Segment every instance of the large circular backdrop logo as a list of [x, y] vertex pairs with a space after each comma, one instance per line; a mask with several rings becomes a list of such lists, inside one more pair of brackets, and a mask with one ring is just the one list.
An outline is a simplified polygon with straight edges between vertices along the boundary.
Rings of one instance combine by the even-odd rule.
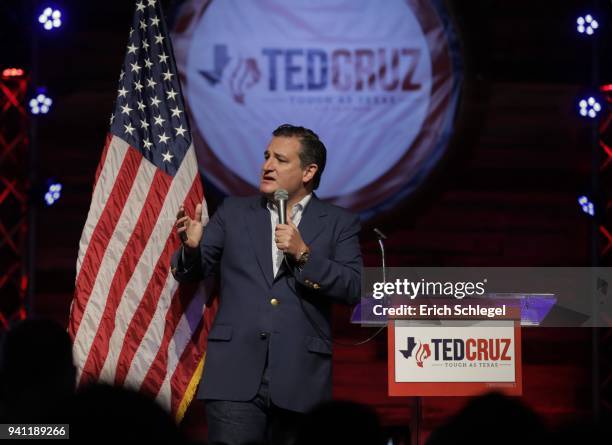
[[427, 0], [353, 0], [349, 2], [337, 0], [214, 0], [193, 2], [181, 18], [174, 37], [192, 118], [192, 128], [203, 172], [216, 186], [227, 193], [240, 195], [256, 193], [265, 149], [271, 138], [271, 133], [279, 124], [290, 123], [311, 128], [321, 137], [328, 150], [328, 161], [317, 195], [360, 212], [381, 207], [416, 189], [443, 153], [450, 133], [459, 89], [458, 54], [450, 45], [452, 33], [438, 2]]

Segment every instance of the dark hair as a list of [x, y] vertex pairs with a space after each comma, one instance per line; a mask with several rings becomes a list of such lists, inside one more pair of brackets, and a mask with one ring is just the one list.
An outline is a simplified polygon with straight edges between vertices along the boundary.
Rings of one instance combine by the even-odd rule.
[[320, 181], [326, 162], [326, 148], [316, 133], [311, 130], [301, 126], [296, 126], [288, 124], [283, 124], [273, 131], [273, 136], [280, 137], [298, 137], [301, 143], [301, 149], [299, 154], [301, 166], [303, 167], [310, 164], [315, 164], [319, 167], [313, 178], [313, 190], [318, 188]]

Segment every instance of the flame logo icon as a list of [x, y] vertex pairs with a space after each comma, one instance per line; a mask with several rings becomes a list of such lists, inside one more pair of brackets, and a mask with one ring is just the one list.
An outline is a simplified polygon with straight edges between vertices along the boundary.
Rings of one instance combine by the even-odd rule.
[[422, 368], [423, 366], [423, 361], [430, 357], [431, 353], [429, 344], [421, 344], [419, 341], [419, 347], [416, 354], [415, 353], [415, 358], [417, 365], [418, 366]]
[[238, 63], [231, 75], [230, 82], [230, 86], [234, 100], [238, 103], [244, 104], [245, 91], [249, 89], [259, 81], [261, 77], [261, 74], [256, 61], [254, 58], [245, 58], [247, 59], [240, 58]]

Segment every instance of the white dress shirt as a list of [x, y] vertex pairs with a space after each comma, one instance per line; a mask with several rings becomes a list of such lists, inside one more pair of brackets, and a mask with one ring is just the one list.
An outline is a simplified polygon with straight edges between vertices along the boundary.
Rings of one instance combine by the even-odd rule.
[[[275, 240], [275, 229], [279, 219], [277, 207], [272, 202], [268, 201], [267, 207], [270, 213], [270, 217], [272, 234], [272, 257], [274, 278], [277, 274], [283, 261], [283, 252], [277, 248]], [[310, 193], [292, 207], [290, 218], [295, 226], [299, 226], [304, 210], [306, 206], [312, 197], [312, 193]]]

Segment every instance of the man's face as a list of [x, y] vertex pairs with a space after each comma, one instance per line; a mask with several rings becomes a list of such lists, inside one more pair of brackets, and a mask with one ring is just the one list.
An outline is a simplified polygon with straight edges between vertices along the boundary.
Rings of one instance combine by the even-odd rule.
[[312, 176], [301, 167], [299, 155], [301, 143], [298, 137], [273, 137], [264, 154], [265, 161], [262, 167], [261, 177], [259, 189], [261, 193], [270, 196], [278, 189], [286, 189], [290, 197], [294, 196], [304, 189], [304, 179], [308, 180]]

